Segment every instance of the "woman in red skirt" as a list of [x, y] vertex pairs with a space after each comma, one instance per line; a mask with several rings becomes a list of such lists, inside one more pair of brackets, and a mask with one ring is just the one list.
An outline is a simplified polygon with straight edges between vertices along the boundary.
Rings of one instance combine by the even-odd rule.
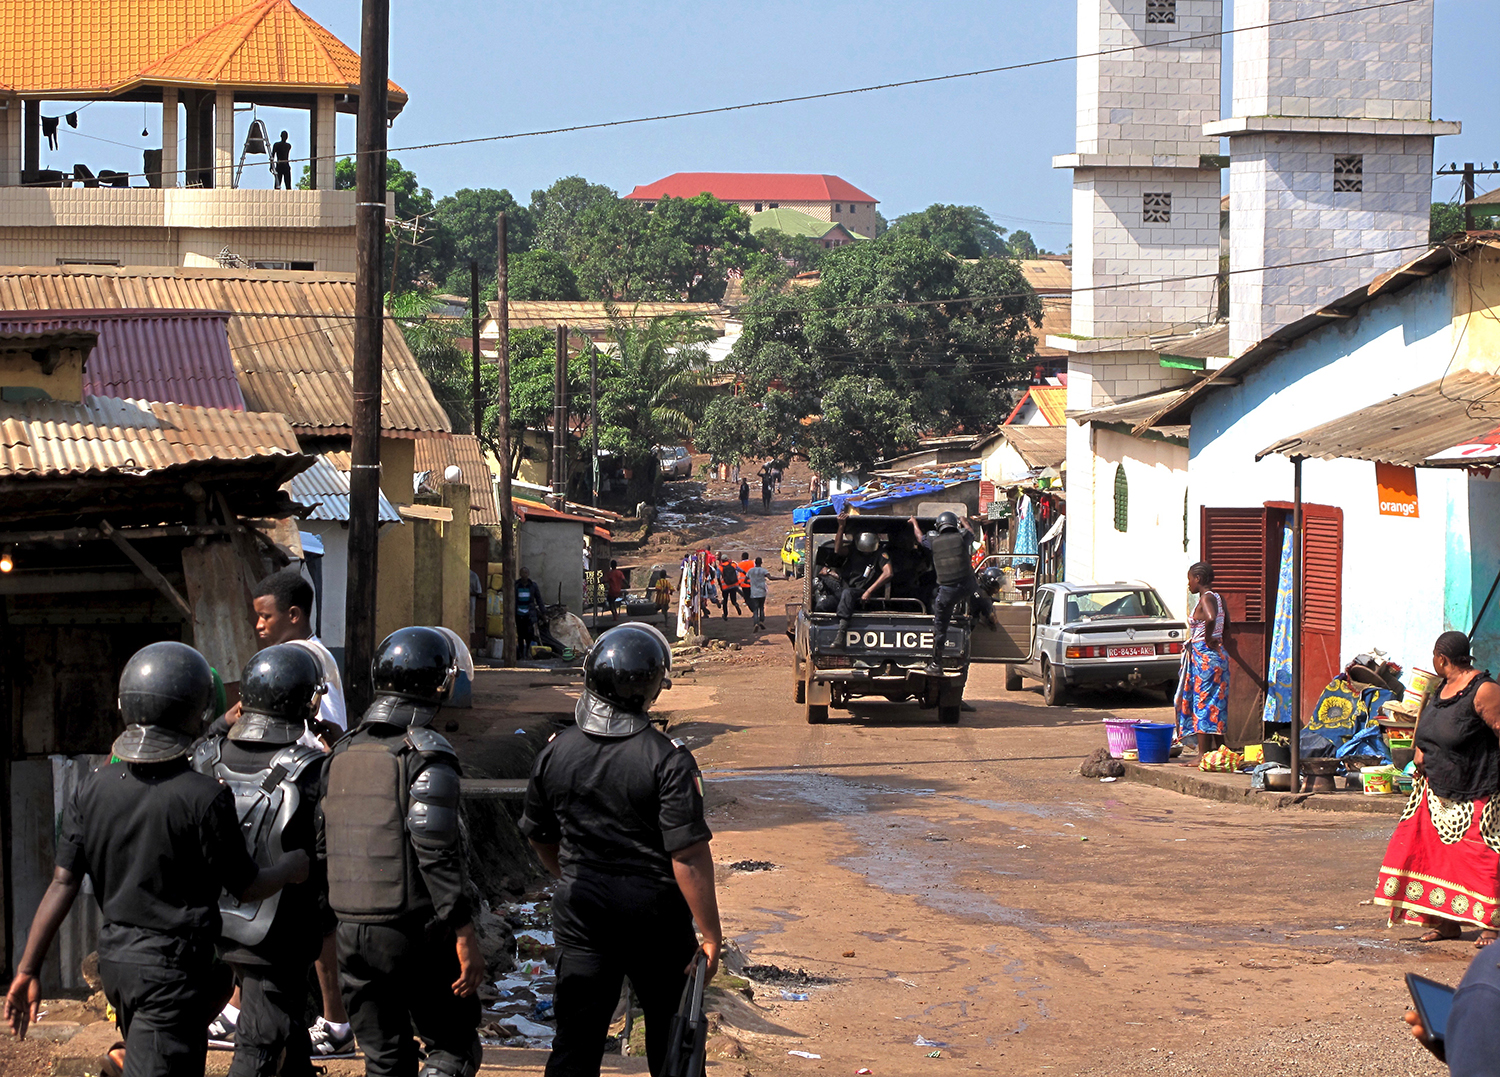
[[1475, 946], [1485, 947], [1495, 940], [1500, 922], [1500, 685], [1472, 665], [1468, 637], [1460, 632], [1444, 632], [1434, 646], [1433, 668], [1445, 681], [1429, 699], [1418, 721], [1415, 738], [1417, 783], [1388, 846], [1377, 884], [1375, 903], [1390, 907], [1390, 924], [1403, 920], [1430, 928], [1420, 938], [1424, 943], [1457, 938], [1467, 923], [1481, 928]]

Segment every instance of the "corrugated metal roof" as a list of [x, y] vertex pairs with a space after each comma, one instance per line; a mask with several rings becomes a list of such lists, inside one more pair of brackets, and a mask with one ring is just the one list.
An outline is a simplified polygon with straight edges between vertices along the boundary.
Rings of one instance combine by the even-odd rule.
[[85, 367], [84, 393], [89, 395], [171, 402], [191, 406], [245, 410], [245, 401], [236, 378], [227, 335], [228, 314], [220, 312], [184, 311], [38, 311], [0, 314], [0, 334], [81, 329], [99, 334]]
[[0, 404], [0, 478], [101, 474], [142, 475], [205, 461], [248, 460], [274, 456], [301, 457], [296, 437], [282, 416], [190, 407], [167, 403], [89, 396], [81, 403], [39, 400]]
[[[354, 301], [353, 275], [184, 267], [148, 268], [89, 266], [0, 268], [0, 311], [71, 310], [199, 310], [228, 312], [229, 347], [246, 408], [256, 412], [279, 412], [303, 432], [347, 435], [351, 428]], [[451, 432], [451, 424], [410, 352], [397, 323], [385, 321], [381, 428], [388, 434], [405, 435]]]
[[[136, 85], [223, 85], [281, 89], [323, 89], [358, 94], [358, 54], [285, 0], [27, 0], [0, 5], [0, 78], [18, 93], [78, 96], [119, 92]], [[393, 111], [406, 102], [406, 92], [393, 82], [389, 84]]]
[[[605, 303], [594, 301], [514, 301], [509, 302], [509, 326], [511, 330], [542, 328], [554, 329], [559, 325], [565, 325], [574, 330], [584, 331], [609, 329], [611, 325]], [[628, 321], [640, 320], [669, 315], [694, 315], [705, 319], [722, 333], [724, 324], [723, 310], [717, 303], [639, 302], [616, 304], [618, 316]], [[482, 339], [494, 340], [497, 336], [496, 323], [499, 312], [498, 300], [487, 303], [488, 319], [482, 329]]]
[[1007, 425], [1000, 428], [998, 432], [1015, 450], [1025, 464], [1031, 468], [1061, 467], [1066, 459], [1066, 428], [1062, 426], [1027, 426]]
[[1154, 392], [1112, 404], [1068, 413], [1068, 417], [1082, 423], [1096, 422], [1101, 423], [1137, 425], [1159, 412], [1172, 407], [1186, 395], [1191, 387], [1183, 387]]
[[1019, 266], [1028, 283], [1039, 293], [1054, 292], [1070, 292], [1072, 287], [1072, 275], [1070, 267], [1064, 262], [1048, 259], [1024, 259], [1019, 261]]
[[852, 201], [876, 203], [877, 199], [837, 176], [822, 174], [779, 174], [679, 172], [649, 184], [636, 186], [625, 198], [635, 200], [658, 200], [664, 197], [691, 198], [707, 192], [720, 200], [729, 202], [764, 200], [805, 201]]
[[[306, 519], [347, 523], [350, 518], [350, 494], [349, 471], [340, 468], [328, 455], [315, 456], [312, 466], [289, 481], [283, 488], [294, 502], [314, 508]], [[397, 510], [384, 494], [379, 493], [378, 520], [382, 523], [399, 523], [401, 518]]]
[[1500, 426], [1500, 377], [1471, 371], [1461, 371], [1273, 443], [1257, 454], [1257, 460], [1271, 454], [1321, 459], [1350, 458], [1407, 466], [1468, 467], [1474, 462], [1462, 456], [1434, 461], [1433, 456], [1457, 446], [1484, 439]]
[[1465, 205], [1500, 205], [1500, 188], [1495, 189], [1480, 195]]
[[1153, 341], [1154, 350], [1163, 355], [1192, 359], [1227, 358], [1230, 354], [1230, 327], [1226, 324], [1202, 329], [1182, 337], [1160, 342]]
[[446, 484], [443, 476], [447, 466], [456, 465], [463, 471], [461, 481], [469, 486], [471, 498], [471, 523], [496, 526], [501, 522], [493, 490], [493, 475], [476, 436], [456, 434], [450, 438], [422, 438], [415, 442], [414, 466], [417, 473], [428, 472], [427, 485], [435, 490]]

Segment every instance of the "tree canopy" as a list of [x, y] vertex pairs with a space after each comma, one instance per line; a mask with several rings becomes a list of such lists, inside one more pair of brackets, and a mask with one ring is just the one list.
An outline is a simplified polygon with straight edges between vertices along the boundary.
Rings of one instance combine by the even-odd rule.
[[706, 411], [697, 443], [721, 461], [750, 456], [804, 455], [821, 474], [862, 467], [912, 446], [920, 436], [983, 430], [1002, 422], [1011, 404], [1011, 390], [1029, 375], [1042, 308], [1014, 260], [1000, 256], [962, 262], [921, 236], [893, 231], [886, 238], [825, 252], [818, 286], [793, 294], [762, 294], [747, 308], [744, 332], [729, 359], [740, 385], [736, 396], [716, 398]]

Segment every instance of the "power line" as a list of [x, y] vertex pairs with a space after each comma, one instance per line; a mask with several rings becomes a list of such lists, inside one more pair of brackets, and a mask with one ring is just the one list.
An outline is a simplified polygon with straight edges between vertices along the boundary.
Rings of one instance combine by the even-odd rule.
[[[1143, 42], [1086, 53], [1078, 53], [979, 69], [867, 85], [836, 90], [696, 109], [691, 109], [630, 118], [393, 147], [380, 151], [389, 154], [465, 146], [520, 139], [607, 129], [833, 99], [902, 88], [926, 85], [1031, 69], [1081, 60], [1101, 58], [1162, 46]], [[1231, 35], [1368, 12], [1381, 11], [1425, 1], [1421, 0], [1383, 0], [1365, 6], [1328, 11], [1258, 24], [1187, 35], [1174, 40], [1174, 45], [1212, 40]], [[310, 163], [322, 160], [358, 157], [358, 149], [352, 154], [288, 158], [288, 163]], [[143, 173], [130, 175], [146, 177], [163, 173]], [[1036, 223], [1061, 224], [1066, 222], [1032, 221]]]

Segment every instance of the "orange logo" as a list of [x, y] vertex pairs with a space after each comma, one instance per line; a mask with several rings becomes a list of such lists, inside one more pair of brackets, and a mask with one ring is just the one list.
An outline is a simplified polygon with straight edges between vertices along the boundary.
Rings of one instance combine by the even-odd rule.
[[1381, 515], [1415, 518], [1419, 517], [1416, 472], [1414, 468], [1376, 462], [1375, 466], [1378, 500], [1378, 510]]

